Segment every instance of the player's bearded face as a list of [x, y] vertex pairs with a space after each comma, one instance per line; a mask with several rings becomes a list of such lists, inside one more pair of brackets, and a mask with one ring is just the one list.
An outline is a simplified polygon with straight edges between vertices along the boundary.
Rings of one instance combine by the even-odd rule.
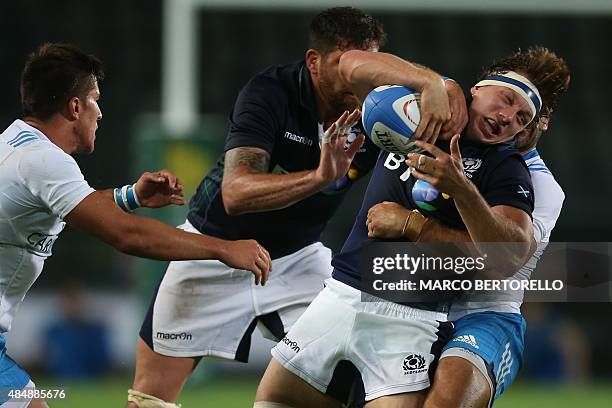
[[322, 60], [319, 69], [318, 79], [320, 92], [322, 97], [333, 111], [335, 116], [339, 116], [346, 110], [351, 111], [360, 107], [360, 102], [356, 96], [347, 88], [339, 78], [338, 65], [340, 57], [344, 52], [343, 50], [336, 50], [327, 54], [321, 56]]

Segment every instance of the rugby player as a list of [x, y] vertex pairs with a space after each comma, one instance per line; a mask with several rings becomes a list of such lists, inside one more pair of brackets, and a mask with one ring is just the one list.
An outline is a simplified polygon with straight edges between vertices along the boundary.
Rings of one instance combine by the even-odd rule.
[[[327, 389], [334, 367], [341, 361], [348, 360], [357, 367], [363, 379], [368, 407], [388, 406], [421, 407], [425, 396], [424, 390], [429, 387], [428, 369], [450, 328], [445, 322], [449, 304], [438, 302], [402, 305], [372, 297], [373, 302], [361, 302], [370, 295], [362, 292], [358, 255], [374, 234], [372, 225], [366, 225], [367, 214], [371, 207], [385, 201], [396, 202], [411, 210], [418, 209], [431, 218], [433, 213], [447, 225], [466, 230], [474, 242], [519, 242], [524, 250], [509, 257], [509, 261], [522, 265], [531, 253], [533, 193], [528, 170], [518, 151], [507, 144], [491, 144], [510, 140], [538, 116], [543, 104], [547, 106], [555, 97], [550, 92], [560, 78], [538, 76], [533, 67], [528, 67], [520, 74], [509, 69], [487, 77], [472, 88], [473, 99], [469, 108], [469, 122], [459, 150], [459, 134], [448, 143], [441, 142], [438, 147], [422, 142], [416, 143], [434, 157], [418, 154], [408, 155], [411, 177], [403, 178], [408, 166], [403, 166], [404, 156], [381, 152], [368, 187], [361, 210], [341, 253], [335, 257], [333, 278], [326, 281], [326, 287], [283, 339], [272, 351], [273, 358], [261, 382], [257, 393], [255, 407], [336, 407], [338, 403], [323, 394]], [[411, 234], [405, 237], [412, 241], [429, 230], [429, 220], [415, 210], [402, 218], [403, 231]], [[428, 186], [433, 206], [420, 208], [413, 196], [424, 184]], [[470, 166], [464, 168], [462, 155]], [[541, 87], [544, 91], [542, 97], [537, 90]]]
[[32, 408], [48, 406], [43, 400], [33, 398], [36, 394], [35, 385], [25, 371], [6, 354], [5, 335], [26, 293], [42, 271], [45, 259], [51, 255], [54, 242], [66, 224], [97, 237], [123, 252], [138, 256], [164, 260], [217, 259], [233, 267], [252, 271], [258, 281], [265, 282], [271, 266], [268, 253], [254, 240], [233, 242], [183, 231], [149, 218], [131, 215], [126, 212], [140, 206], [153, 208], [182, 203], [182, 187], [175, 175], [166, 170], [153, 173], [144, 173], [134, 185], [100, 191], [93, 190], [86, 181], [71, 153], [93, 153], [98, 121], [103, 117], [98, 102], [100, 95], [98, 83], [103, 77], [102, 65], [98, 59], [70, 45], [49, 43], [43, 45], [29, 56], [22, 74], [21, 87], [23, 118], [15, 120], [0, 136], [0, 402], [2, 407], [20, 408], [28, 406]]
[[[230, 115], [230, 128], [226, 139], [225, 154], [203, 180], [191, 202], [184, 229], [227, 239], [254, 237], [270, 250], [274, 271], [265, 287], [255, 288], [246, 273], [215, 261], [171, 262], [152, 301], [141, 330], [137, 346], [136, 370], [133, 389], [128, 392], [129, 407], [172, 407], [188, 378], [202, 356], [247, 362], [251, 335], [257, 325], [269, 339], [281, 339], [318, 293], [331, 273], [331, 251], [320, 242], [320, 234], [354, 181], [369, 172], [376, 160], [378, 149], [363, 137], [361, 128], [349, 126], [359, 118], [360, 100], [338, 76], [339, 61], [345, 53], [354, 50], [370, 54], [384, 44], [385, 35], [381, 25], [372, 17], [352, 7], [338, 7], [321, 12], [312, 21], [305, 59], [293, 64], [273, 66], [252, 78], [241, 91]], [[436, 138], [444, 123], [449, 122], [444, 131], [452, 134], [462, 127], [467, 116], [464, 97], [459, 87], [429, 70], [424, 70], [422, 81], [414, 85], [423, 93], [422, 123], [415, 137]], [[186, 333], [183, 337], [168, 335]]]
[[[520, 312], [522, 292], [493, 292], [482, 295], [466, 293], [452, 303], [449, 316], [455, 327], [452, 339], [444, 346], [433, 384], [424, 407], [488, 407], [507, 389], [516, 377], [521, 366], [526, 323]], [[535, 204], [533, 215], [533, 230], [537, 249], [526, 264], [519, 269], [511, 279], [528, 280], [544, 250], [561, 211], [565, 194], [540, 156], [536, 146], [543, 132], [547, 130], [552, 111], [568, 88], [570, 76], [565, 62], [543, 47], [533, 47], [524, 52], [518, 52], [496, 63], [480, 76], [484, 78], [502, 70], [524, 70], [527, 65], [537, 66], [533, 69], [540, 77], [557, 76], [551, 98], [545, 111], [523, 131], [516, 135], [514, 143], [521, 153], [528, 167], [534, 188]], [[402, 223], [408, 211], [396, 203], [384, 203], [373, 207], [370, 211], [368, 221], [376, 237], [397, 238], [401, 236]], [[457, 239], [457, 230], [453, 231], [432, 219], [418, 241], [431, 241], [448, 240], [449, 233]], [[463, 231], [464, 239], [470, 239], [469, 235]], [[408, 236], [414, 232], [404, 231]]]

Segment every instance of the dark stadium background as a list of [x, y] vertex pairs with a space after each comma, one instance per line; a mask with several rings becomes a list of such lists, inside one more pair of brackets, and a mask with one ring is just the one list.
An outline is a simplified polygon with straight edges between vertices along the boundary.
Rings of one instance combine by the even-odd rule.
[[[611, 241], [612, 221], [609, 211], [612, 194], [612, 161], [608, 158], [612, 147], [609, 128], [612, 61], [612, 15], [437, 13], [375, 10], [371, 13], [382, 21], [389, 36], [389, 43], [383, 50], [426, 65], [458, 81], [467, 91], [483, 67], [493, 60], [518, 48], [538, 44], [547, 46], [565, 58], [572, 71], [572, 83], [553, 118], [549, 132], [543, 138], [539, 150], [566, 193], [563, 211], [552, 236], [553, 241]], [[148, 168], [142, 167], [144, 153], [135, 139], [141, 125], [161, 109], [162, 1], [62, 1], [0, 2], [0, 124], [4, 130], [20, 113], [18, 79], [26, 56], [44, 41], [69, 42], [99, 56], [105, 63], [107, 80], [101, 84], [103, 120], [97, 133], [96, 154], [77, 158], [87, 179], [95, 189], [123, 185]], [[314, 11], [220, 9], [198, 13], [199, 69], [199, 103], [201, 113], [227, 115], [240, 88], [252, 75], [269, 65], [302, 58], [306, 47], [306, 30]], [[75, 282], [84, 288], [116, 293], [139, 293], [143, 306], [157, 277], [155, 273], [145, 273], [143, 265], [82, 234], [68, 229], [55, 246], [53, 255], [28, 297], [51, 295], [53, 291]], [[587, 339], [586, 349], [578, 351], [588, 359], [588, 381], [598, 383], [612, 378], [612, 353], [609, 347], [612, 325], [610, 321], [612, 303], [552, 304], [552, 314], [567, 321]], [[350, 194], [328, 228], [323, 240], [335, 250], [339, 249], [359, 206], [365, 182]], [[129, 378], [131, 368], [128, 360], [117, 375]], [[33, 372], [47, 375], [40, 360], [34, 364]], [[211, 136], [220, 147], [225, 134], [220, 131]], [[182, 211], [173, 213], [174, 222], [179, 222]], [[204, 174], [205, 169], [191, 169], [192, 172]]]

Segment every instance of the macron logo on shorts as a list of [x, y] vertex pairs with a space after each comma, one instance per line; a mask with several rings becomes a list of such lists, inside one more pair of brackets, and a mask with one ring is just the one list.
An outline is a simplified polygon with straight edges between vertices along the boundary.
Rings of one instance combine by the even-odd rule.
[[296, 353], [297, 353], [300, 351], [300, 347], [299, 347], [297, 342], [293, 341], [286, 337], [284, 337], [281, 341], [281, 343], [283, 343], [287, 345], [290, 349]]
[[479, 349], [479, 346], [477, 345], [476, 338], [472, 335], [462, 335], [450, 340], [453, 342], [463, 342], [470, 345], [476, 349]]
[[157, 339], [172, 340], [192, 340], [192, 334], [186, 333], [187, 332], [179, 333], [171, 333], [157, 332]]

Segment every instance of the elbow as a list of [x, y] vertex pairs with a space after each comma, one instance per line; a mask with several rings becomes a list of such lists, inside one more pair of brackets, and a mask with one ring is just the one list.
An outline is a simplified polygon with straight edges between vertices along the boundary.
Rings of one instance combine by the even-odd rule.
[[126, 218], [131, 217], [126, 214], [121, 220], [117, 220], [117, 222], [111, 230], [109, 235], [106, 237], [105, 241], [114, 248], [119, 251], [126, 254], [136, 256], [142, 256], [144, 243], [142, 235], [139, 231], [138, 225], [132, 222], [133, 220]]
[[362, 63], [361, 58], [361, 54], [365, 51], [355, 50], [350, 50], [345, 52], [340, 56], [339, 65], [339, 73], [341, 80], [350, 85], [355, 85], [356, 82], [355, 77], [355, 72]]
[[531, 232], [531, 235], [525, 232], [521, 236], [516, 242], [510, 245], [513, 249], [508, 258], [508, 267], [506, 277], [510, 277], [527, 263], [536, 248], [535, 241]]
[[124, 234], [117, 234], [117, 236], [112, 238], [112, 242], [109, 243], [117, 250], [123, 253], [134, 256], [140, 256], [140, 247], [138, 243], [137, 237], [132, 234], [128, 232]]

